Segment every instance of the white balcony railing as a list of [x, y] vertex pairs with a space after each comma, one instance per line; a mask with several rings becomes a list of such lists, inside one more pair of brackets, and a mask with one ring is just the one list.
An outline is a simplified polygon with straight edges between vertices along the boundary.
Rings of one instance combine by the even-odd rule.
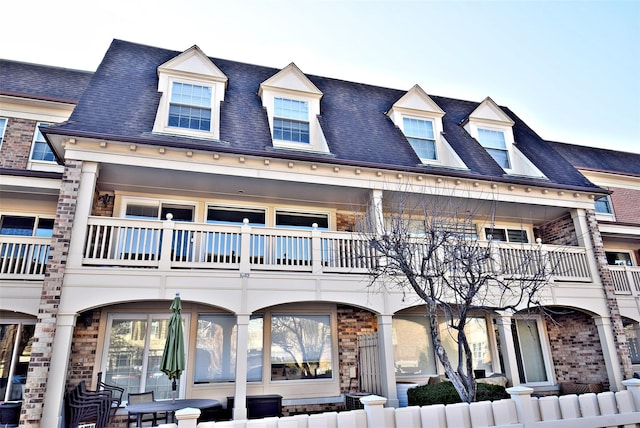
[[608, 267], [612, 278], [615, 291], [617, 294], [640, 295], [640, 266], [612, 266], [614, 265]]
[[[165, 221], [135, 220], [105, 217], [89, 217], [83, 260], [84, 265], [136, 267], [211, 269], [235, 269], [244, 272], [255, 270], [297, 271], [320, 273], [366, 273], [378, 262], [378, 258], [366, 239], [355, 233], [300, 229], [253, 227], [248, 225], [234, 226]], [[585, 249], [580, 247], [563, 247], [550, 245], [494, 243], [495, 254], [492, 258], [493, 267], [510, 274], [532, 275], [542, 263], [548, 263], [555, 280], [576, 281], [590, 281], [591, 277]], [[549, 258], [540, 258], [541, 253], [549, 254]], [[420, 252], [421, 248], [417, 244], [416, 251]]]
[[50, 248], [50, 238], [32, 237], [7, 235], [5, 236], [0, 236], [0, 277], [3, 279], [43, 279]]

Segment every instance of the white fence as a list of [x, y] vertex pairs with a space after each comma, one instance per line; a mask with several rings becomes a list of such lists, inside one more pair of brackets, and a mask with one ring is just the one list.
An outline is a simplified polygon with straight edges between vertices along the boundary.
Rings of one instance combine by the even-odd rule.
[[179, 424], [168, 424], [164, 427], [196, 428], [481, 428], [569, 428], [640, 427], [640, 379], [631, 379], [623, 382], [627, 389], [619, 392], [590, 393], [579, 395], [552, 396], [537, 398], [531, 396], [533, 389], [520, 386], [507, 389], [512, 398], [492, 402], [488, 401], [469, 404], [465, 403], [397, 408], [385, 408], [386, 399], [375, 395], [363, 397], [364, 410], [357, 410], [275, 418], [197, 423], [199, 409], [184, 409], [175, 413]]

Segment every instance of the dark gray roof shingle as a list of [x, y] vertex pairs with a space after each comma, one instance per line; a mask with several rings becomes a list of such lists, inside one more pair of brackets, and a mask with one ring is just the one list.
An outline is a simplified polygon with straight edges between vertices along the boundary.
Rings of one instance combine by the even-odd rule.
[[599, 148], [589, 147], [557, 142], [549, 142], [549, 144], [575, 167], [592, 170], [635, 175], [640, 177], [640, 153], [625, 152]]
[[0, 59], [0, 93], [38, 99], [71, 103], [76, 103], [87, 86], [93, 74], [92, 72], [75, 70], [64, 68], [33, 64], [22, 62]]
[[[445, 138], [470, 170], [461, 172], [444, 167], [422, 165], [402, 133], [385, 114], [406, 91], [310, 75], [306, 76], [323, 93], [319, 121], [331, 152], [327, 155], [273, 149], [266, 112], [258, 95], [260, 83], [277, 73], [278, 69], [213, 58], [213, 62], [229, 79], [224, 101], [221, 106], [220, 142], [185, 137], [151, 134], [159, 101], [157, 67], [182, 53], [118, 40], [114, 40], [69, 121], [51, 129], [77, 135], [91, 135], [118, 140], [198, 149], [219, 150], [279, 157], [327, 160], [338, 163], [457, 175], [475, 176], [487, 179], [540, 183], [540, 179], [509, 177], [482, 147], [464, 129], [462, 124], [480, 103], [435, 96], [431, 97], [445, 113], [443, 120]], [[502, 108], [515, 122], [513, 129], [517, 146], [549, 179], [542, 182], [563, 186], [598, 188], [587, 180], [512, 112]]]

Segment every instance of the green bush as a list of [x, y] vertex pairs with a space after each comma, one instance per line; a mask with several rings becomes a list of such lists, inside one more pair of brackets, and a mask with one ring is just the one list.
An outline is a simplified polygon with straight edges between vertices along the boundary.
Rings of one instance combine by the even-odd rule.
[[[407, 392], [409, 406], [420, 406], [436, 404], [449, 404], [458, 403], [462, 401], [451, 382], [446, 381], [438, 383], [430, 384], [410, 388]], [[477, 383], [476, 401], [493, 401], [511, 397], [503, 386], [479, 383]]]

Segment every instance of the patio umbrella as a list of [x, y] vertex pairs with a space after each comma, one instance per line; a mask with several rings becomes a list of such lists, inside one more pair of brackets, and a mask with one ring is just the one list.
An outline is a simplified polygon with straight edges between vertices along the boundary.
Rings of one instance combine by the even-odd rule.
[[167, 335], [163, 353], [160, 365], [160, 370], [167, 375], [172, 382], [172, 399], [175, 400], [177, 385], [177, 381], [180, 377], [185, 367], [184, 340], [181, 312], [181, 302], [179, 293], [177, 293], [170, 307], [172, 314], [169, 321]]

